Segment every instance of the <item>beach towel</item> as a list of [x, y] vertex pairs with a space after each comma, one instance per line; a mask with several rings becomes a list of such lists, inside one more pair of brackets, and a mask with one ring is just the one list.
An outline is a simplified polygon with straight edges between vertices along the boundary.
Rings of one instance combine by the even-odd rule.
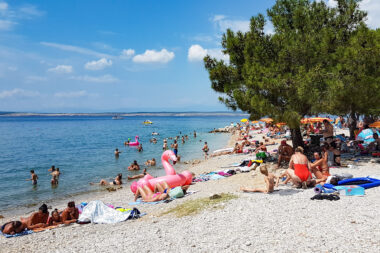
[[8, 234], [3, 234], [5, 233], [0, 232], [0, 234], [6, 237], [6, 238], [17, 237], [31, 234], [34, 232], [31, 230], [27, 230], [23, 231], [23, 232], [12, 235]]
[[87, 204], [83, 209], [83, 213], [79, 215], [78, 222], [87, 222], [105, 224], [111, 224], [121, 222], [127, 220], [130, 214], [130, 212], [120, 212], [114, 209], [109, 207], [106, 205], [101, 201], [97, 200], [98, 201], [92, 201]]
[[52, 225], [52, 226], [37, 228], [33, 229], [34, 232], [40, 232], [51, 229], [57, 228], [59, 225]]

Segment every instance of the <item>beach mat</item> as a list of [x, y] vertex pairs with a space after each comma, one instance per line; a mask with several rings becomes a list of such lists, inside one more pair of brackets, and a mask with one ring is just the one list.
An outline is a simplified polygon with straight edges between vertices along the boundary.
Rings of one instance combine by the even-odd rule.
[[12, 235], [8, 234], [3, 234], [1, 231], [0, 234], [6, 237], [7, 238], [17, 237], [27, 235], [34, 233], [32, 230], [27, 230], [23, 231], [23, 232]]

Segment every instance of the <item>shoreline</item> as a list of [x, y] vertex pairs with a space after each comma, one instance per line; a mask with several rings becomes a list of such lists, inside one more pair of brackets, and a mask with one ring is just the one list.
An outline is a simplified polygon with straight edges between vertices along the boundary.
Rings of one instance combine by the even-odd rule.
[[[18, 216], [26, 216], [36, 211], [41, 204], [44, 203], [54, 208], [59, 206], [59, 210], [65, 208], [68, 201], [75, 201], [76, 204], [83, 202], [85, 197], [89, 199], [94, 200], [98, 198], [104, 197], [104, 193], [111, 195], [115, 193], [115, 191], [110, 192], [103, 186], [98, 186], [98, 188], [96, 189], [70, 194], [54, 199], [49, 199], [28, 204], [16, 206], [8, 209], [0, 210], [0, 216], [3, 216], [5, 218], [0, 218], [0, 224], [4, 223], [4, 220]], [[180, 169], [177, 171], [180, 172], [189, 169], [192, 165], [200, 164], [205, 161], [202, 153], [200, 153], [199, 157], [189, 160], [181, 161], [179, 165]], [[234, 135], [230, 133], [217, 133], [220, 134], [227, 135], [225, 143], [222, 147], [218, 148], [224, 148], [232, 145], [235, 141]], [[124, 180], [124, 185], [116, 187], [109, 186], [116, 189], [116, 191], [124, 191], [126, 189], [130, 192], [129, 187], [134, 180]]]

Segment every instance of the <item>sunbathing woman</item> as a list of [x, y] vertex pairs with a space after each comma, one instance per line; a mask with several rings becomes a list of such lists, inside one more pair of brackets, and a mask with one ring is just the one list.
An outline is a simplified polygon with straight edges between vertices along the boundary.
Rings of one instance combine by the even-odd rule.
[[56, 209], [52, 211], [47, 223], [50, 225], [48, 226], [63, 224], [62, 218], [61, 217], [58, 211], [58, 209]]
[[[99, 183], [99, 185], [104, 185], [102, 186], [111, 185], [121, 185], [122, 183], [122, 175], [120, 172], [115, 179], [111, 182], [109, 182], [104, 179], [102, 179]], [[91, 182], [90, 184], [92, 185], [97, 184]]]
[[49, 216], [48, 209], [46, 204], [43, 204], [39, 209], [39, 211], [32, 214], [30, 217], [26, 218], [20, 218], [21, 222], [25, 224], [28, 229], [31, 229], [45, 227], [47, 226], [47, 221]]
[[8, 234], [12, 235], [23, 232], [26, 228], [26, 224], [25, 224], [20, 221], [12, 221], [5, 223], [0, 229], [0, 231], [4, 234]]
[[167, 190], [167, 189], [171, 189], [170, 188], [165, 181], [163, 182], [158, 182], [155, 186], [155, 188], [153, 192], [149, 187], [145, 185], [142, 187], [138, 187], [136, 192], [135, 195], [135, 201], [141, 196], [144, 201], [147, 202], [154, 202], [164, 200], [168, 198], [169, 196]]

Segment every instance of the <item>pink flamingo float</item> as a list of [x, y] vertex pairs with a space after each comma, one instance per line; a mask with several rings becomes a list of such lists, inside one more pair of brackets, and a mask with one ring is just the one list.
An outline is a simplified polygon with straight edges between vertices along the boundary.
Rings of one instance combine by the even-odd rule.
[[177, 161], [177, 158], [172, 150], [168, 150], [163, 153], [161, 157], [161, 161], [166, 173], [166, 176], [159, 177], [155, 178], [148, 174], [141, 179], [132, 183], [130, 187], [131, 191], [135, 193], [138, 187], [142, 187], [146, 185], [153, 191], [155, 186], [158, 182], [166, 181], [168, 185], [172, 188], [185, 185], [190, 185], [192, 181], [192, 174], [188, 171], [184, 171], [178, 175], [173, 167], [169, 162], [169, 159], [173, 161]]
[[139, 141], [139, 136], [135, 136], [135, 142], [129, 142], [128, 145], [131, 146], [138, 146], [140, 144]]

